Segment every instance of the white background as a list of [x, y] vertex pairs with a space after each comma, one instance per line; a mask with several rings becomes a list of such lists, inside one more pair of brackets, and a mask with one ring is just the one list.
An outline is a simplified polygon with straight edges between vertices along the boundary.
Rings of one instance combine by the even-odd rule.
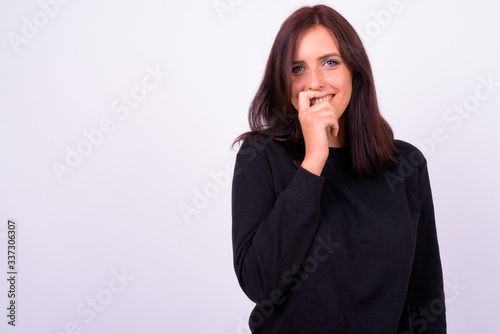
[[[1, 333], [212, 333], [219, 334], [249, 333], [245, 326], [252, 304], [239, 288], [232, 266], [229, 173], [236, 154], [229, 147], [236, 136], [247, 130], [247, 108], [261, 80], [270, 47], [281, 24], [294, 10], [313, 1], [220, 0], [188, 1], [74, 1], [54, 7], [55, 0], [2, 2], [0, 8], [0, 311]], [[388, 0], [323, 2], [339, 10], [362, 35], [372, 63], [382, 113], [394, 128], [396, 137], [418, 145], [428, 157], [447, 292], [449, 333], [490, 333], [497, 330], [500, 273], [499, 260], [499, 179], [500, 45], [500, 2], [487, 0], [465, 1], [400, 0], [390, 16], [382, 15], [390, 6]], [[17, 221], [17, 276], [16, 327], [7, 325], [7, 219]], [[53, 164], [67, 165], [68, 152], [79, 149], [86, 154], [58, 178]], [[141, 99], [126, 117], [121, 97], [132, 94]], [[111, 130], [101, 136], [94, 130], [106, 119]], [[460, 116], [451, 108], [465, 104], [470, 111]], [[162, 73], [157, 83], [147, 76], [154, 69]], [[94, 133], [94, 145], [88, 146], [84, 132]], [[144, 79], [156, 88], [147, 91], [140, 87]], [[481, 80], [497, 82], [489, 92]], [[226, 11], [217, 10], [213, 4], [226, 4]], [[432, 145], [433, 132], [440, 134]], [[180, 213], [190, 206], [191, 214]], [[479, 90], [482, 100], [473, 96]], [[35, 30], [27, 27], [36, 22]]]

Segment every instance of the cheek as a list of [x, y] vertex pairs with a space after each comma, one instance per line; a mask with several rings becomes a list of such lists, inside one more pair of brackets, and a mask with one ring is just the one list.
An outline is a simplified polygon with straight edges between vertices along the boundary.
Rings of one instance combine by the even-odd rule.
[[351, 98], [352, 94], [352, 78], [349, 76], [348, 80], [346, 82], [346, 91], [348, 92], [348, 96], [346, 96], [346, 97], [348, 101], [349, 102]]
[[352, 91], [352, 78], [349, 72], [348, 72], [343, 75], [338, 77], [337, 80], [337, 87], [341, 87], [341, 89], [343, 92], [343, 98], [347, 103], [350, 99]]
[[291, 98], [292, 104], [298, 111], [298, 93], [302, 91], [298, 82], [294, 81], [292, 81], [291, 94]]
[[345, 93], [345, 98], [348, 102], [350, 100], [352, 93], [352, 84], [350, 80], [345, 82], [344, 83], [344, 87], [343, 89]]
[[334, 74], [329, 81], [331, 86], [332, 86], [342, 91], [345, 91], [348, 86], [349, 78], [347, 77], [343, 74], [339, 75], [340, 74]]

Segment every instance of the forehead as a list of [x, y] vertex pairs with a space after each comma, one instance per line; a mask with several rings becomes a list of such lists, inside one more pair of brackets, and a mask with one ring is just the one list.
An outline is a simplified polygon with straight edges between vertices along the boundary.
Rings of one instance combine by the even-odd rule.
[[340, 54], [337, 40], [334, 34], [330, 30], [323, 26], [316, 26], [306, 30], [300, 34], [296, 42], [294, 53], [294, 58], [297, 59], [316, 58], [317, 56], [334, 52]]

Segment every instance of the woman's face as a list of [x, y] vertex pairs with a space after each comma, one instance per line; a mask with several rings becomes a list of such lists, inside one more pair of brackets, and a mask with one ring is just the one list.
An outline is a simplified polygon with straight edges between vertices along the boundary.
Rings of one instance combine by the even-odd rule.
[[[301, 91], [324, 91], [328, 94], [323, 98], [329, 99], [331, 104], [336, 111], [339, 118], [341, 117], [348, 105], [351, 97], [352, 87], [352, 76], [351, 72], [344, 63], [341, 57], [337, 41], [333, 33], [323, 26], [316, 26], [305, 31], [297, 38], [292, 67], [292, 103], [296, 110], [299, 110], [298, 95]], [[312, 99], [311, 105], [322, 101], [322, 99]]]

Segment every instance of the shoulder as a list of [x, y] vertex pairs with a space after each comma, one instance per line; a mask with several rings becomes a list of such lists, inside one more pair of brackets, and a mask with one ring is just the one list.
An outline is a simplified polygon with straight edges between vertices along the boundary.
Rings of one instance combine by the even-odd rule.
[[410, 152], [417, 151], [421, 153], [419, 149], [413, 145], [408, 142], [398, 139], [394, 139], [394, 144], [398, 150], [398, 151], [403, 152]]
[[413, 165], [419, 166], [426, 163], [426, 160], [422, 152], [418, 148], [411, 144], [405, 141], [401, 140], [395, 139], [394, 144], [398, 152], [398, 161], [400, 164], [403, 159], [409, 162]]
[[383, 174], [392, 192], [397, 190], [407, 194], [415, 194], [409, 197], [416, 198], [418, 195], [422, 177], [427, 174], [427, 162], [421, 151], [413, 145], [407, 142], [400, 140], [394, 140], [394, 144], [397, 150], [395, 163], [391, 163], [387, 168]]
[[270, 143], [273, 141], [271, 138], [266, 135], [259, 133], [249, 133], [249, 134], [245, 136], [244, 140], [242, 140], [239, 150], [239, 151], [246, 150], [251, 148], [256, 149], [260, 151], [263, 151], [268, 145]]
[[285, 158], [286, 154], [280, 144], [274, 139], [264, 134], [260, 133], [253, 133], [248, 135], [242, 143], [240, 147], [238, 152], [238, 156], [244, 156], [252, 158], [252, 159], [258, 157], [268, 160], [278, 158]]
[[283, 178], [287, 179], [287, 175], [292, 175], [296, 172], [297, 167], [283, 147], [282, 143], [264, 134], [257, 133], [246, 137], [239, 149], [236, 159], [236, 169], [243, 169], [252, 170], [252, 173], [258, 173], [259, 171], [263, 173], [270, 173], [275, 178]]

